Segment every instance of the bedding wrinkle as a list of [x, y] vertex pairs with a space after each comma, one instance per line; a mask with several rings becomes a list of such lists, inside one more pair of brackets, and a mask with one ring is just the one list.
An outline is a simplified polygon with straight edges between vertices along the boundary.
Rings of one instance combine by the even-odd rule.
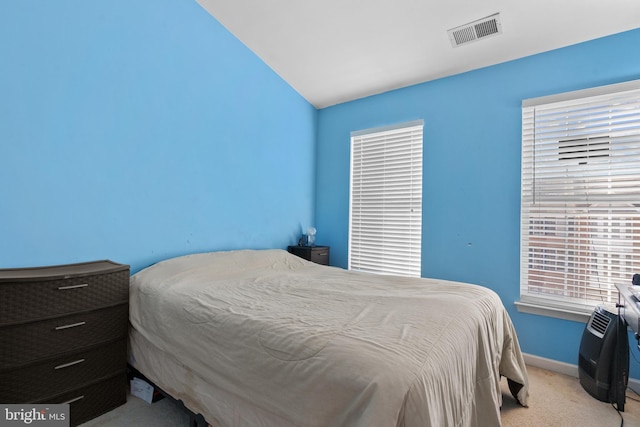
[[[438, 406], [431, 403], [429, 413], [424, 415], [428, 417], [425, 425], [434, 426], [444, 425], [449, 426], [463, 425], [468, 426], [476, 426], [475, 421], [471, 415], [469, 402], [473, 401], [474, 388], [473, 379], [476, 374], [474, 365], [468, 363], [468, 359], [474, 356], [474, 342], [470, 339], [463, 348], [458, 346], [459, 357], [453, 357], [452, 352], [454, 343], [446, 335], [442, 335], [439, 342], [434, 347], [434, 351], [423, 362], [421, 369], [422, 375], [415, 380], [411, 387], [425, 387], [420, 395], [425, 395], [428, 402], [436, 402]], [[454, 329], [471, 327], [467, 322], [461, 322], [457, 317], [452, 319]], [[442, 369], [443, 366], [445, 370], [442, 375], [435, 375], [434, 369]], [[456, 399], [455, 395], [462, 393], [464, 399]], [[426, 402], [421, 402], [416, 406], [424, 406]]]
[[150, 371], [161, 386], [166, 386], [221, 427], [251, 426], [302, 427], [420, 427], [437, 426], [484, 427], [499, 426], [499, 380], [501, 374], [526, 386], [518, 393], [525, 404], [528, 391], [526, 371], [513, 325], [497, 294], [484, 287], [447, 281], [375, 275], [317, 265], [280, 250], [252, 251], [248, 250], [188, 255], [161, 262], [132, 276], [130, 298], [131, 339], [135, 366], [143, 372]]

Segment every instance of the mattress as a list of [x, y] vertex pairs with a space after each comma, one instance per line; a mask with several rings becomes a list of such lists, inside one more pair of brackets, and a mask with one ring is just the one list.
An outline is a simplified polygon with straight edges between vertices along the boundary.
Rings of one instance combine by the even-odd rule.
[[505, 376], [518, 385], [514, 393], [521, 404], [527, 405], [528, 385], [526, 369], [512, 323], [498, 296], [488, 288], [441, 280], [374, 275], [318, 265], [280, 250], [245, 250], [187, 255], [163, 261], [132, 275], [130, 291], [131, 365], [215, 426], [407, 426], [499, 426], [501, 400], [500, 377]]

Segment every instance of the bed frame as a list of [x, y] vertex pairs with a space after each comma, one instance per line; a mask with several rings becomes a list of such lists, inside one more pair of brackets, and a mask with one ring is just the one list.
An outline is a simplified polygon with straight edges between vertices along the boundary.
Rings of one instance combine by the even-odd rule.
[[128, 364], [128, 379], [138, 378], [143, 380], [155, 388], [154, 389], [161, 393], [163, 397], [169, 400], [189, 416], [189, 427], [207, 427], [210, 425], [200, 413], [196, 414], [188, 408], [185, 405], [183, 401], [175, 398], [154, 383], [138, 370]]

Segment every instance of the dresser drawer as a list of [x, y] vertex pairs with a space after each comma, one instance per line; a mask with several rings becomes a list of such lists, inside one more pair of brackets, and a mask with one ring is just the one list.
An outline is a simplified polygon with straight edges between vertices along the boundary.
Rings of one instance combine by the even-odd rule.
[[128, 303], [109, 308], [19, 325], [0, 327], [0, 371], [28, 364], [33, 361], [83, 349], [98, 344], [126, 337], [128, 325]]
[[75, 391], [64, 394], [45, 402], [33, 402], [36, 403], [51, 403], [53, 404], [66, 403], [70, 404], [70, 422], [71, 426], [75, 426], [105, 413], [125, 403], [126, 399], [127, 381], [126, 374], [120, 374], [104, 381], [99, 382]]
[[80, 388], [101, 378], [108, 378], [117, 373], [126, 373], [126, 355], [127, 347], [125, 338], [107, 345], [89, 350], [70, 354], [53, 359], [46, 362], [8, 371], [0, 371], [0, 402], [7, 403], [13, 403], [36, 402]]
[[127, 302], [129, 297], [129, 269], [104, 274], [33, 282], [16, 281], [0, 282], [0, 326], [3, 325], [99, 308], [120, 303]]

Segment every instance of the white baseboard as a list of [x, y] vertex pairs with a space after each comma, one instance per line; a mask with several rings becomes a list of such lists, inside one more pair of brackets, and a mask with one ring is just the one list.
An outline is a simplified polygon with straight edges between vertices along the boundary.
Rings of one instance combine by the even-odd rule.
[[554, 372], [563, 374], [578, 378], [578, 366], [571, 364], [550, 359], [525, 353], [522, 353], [526, 364]]
[[[550, 371], [578, 378], [578, 366], [576, 365], [558, 361], [546, 358], [525, 353], [523, 353], [523, 357], [527, 365], [529, 365]], [[640, 380], [631, 378], [629, 378], [628, 383], [629, 387], [636, 391], [640, 391]]]

